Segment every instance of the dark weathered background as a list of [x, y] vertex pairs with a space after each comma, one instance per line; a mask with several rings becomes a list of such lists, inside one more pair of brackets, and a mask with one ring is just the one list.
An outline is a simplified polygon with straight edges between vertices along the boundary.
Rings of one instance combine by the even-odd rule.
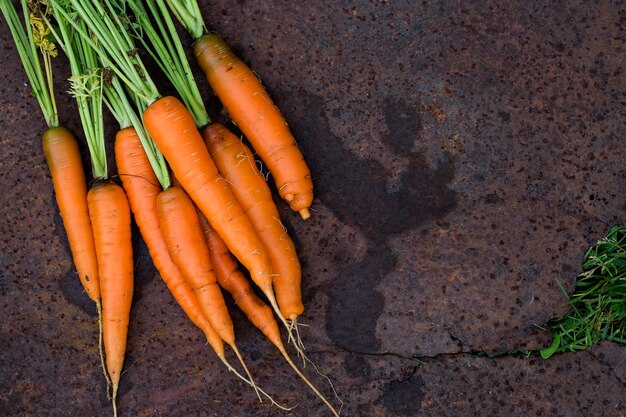
[[[565, 311], [556, 279], [572, 290], [584, 250], [626, 217], [624, 54], [626, 8], [622, 2], [518, 2], [517, 6], [496, 2], [392, 1], [272, 1], [215, 1], [203, 3], [206, 20], [259, 75], [287, 118], [314, 173], [317, 192], [311, 220], [303, 223], [281, 203], [280, 209], [298, 247], [304, 268], [303, 292], [306, 306], [303, 333], [309, 356], [333, 379], [347, 416], [622, 416], [626, 407], [625, 348], [606, 343], [587, 352], [558, 355], [548, 361], [520, 356], [489, 360], [470, 352], [544, 347], [550, 339], [543, 323]], [[3, 65], [0, 72], [0, 188], [0, 416], [111, 416], [98, 359], [95, 311], [76, 278], [39, 141], [45, 127], [3, 21], [0, 32]], [[286, 414], [256, 401], [254, 394], [220, 366], [201, 335], [183, 315], [158, 276], [137, 233], [135, 240], [136, 288], [119, 407], [121, 416], [277, 416]], [[240, 347], [259, 383], [280, 401], [297, 407], [290, 415], [308, 417], [329, 415], [237, 309], [231, 308]], [[81, 136], [74, 104], [65, 95], [66, 62], [55, 60], [61, 121]], [[193, 63], [213, 116], [221, 110]], [[308, 367], [308, 375], [331, 397], [329, 385]], [[115, 126], [110, 118], [108, 136], [112, 142]]]

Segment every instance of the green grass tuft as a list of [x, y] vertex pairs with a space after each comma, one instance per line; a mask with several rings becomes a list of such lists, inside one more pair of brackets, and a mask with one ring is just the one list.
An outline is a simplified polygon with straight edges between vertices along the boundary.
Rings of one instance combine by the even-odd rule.
[[[564, 316], [549, 322], [553, 337], [552, 345], [540, 351], [542, 357], [548, 358], [555, 353], [583, 350], [604, 340], [626, 344], [626, 228], [619, 226], [614, 226], [605, 238], [589, 249], [585, 255], [581, 273], [578, 277], [573, 295], [567, 300], [571, 310]], [[567, 293], [559, 281], [559, 285], [567, 298]]]

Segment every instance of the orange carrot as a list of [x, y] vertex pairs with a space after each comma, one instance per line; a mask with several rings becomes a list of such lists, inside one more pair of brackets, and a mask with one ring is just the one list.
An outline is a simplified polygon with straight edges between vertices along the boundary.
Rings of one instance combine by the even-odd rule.
[[107, 369], [110, 377], [113, 390], [113, 398], [114, 414], [116, 414], [115, 403], [125, 354], [129, 319], [133, 290], [133, 262], [130, 221], [130, 210], [127, 198], [122, 188], [111, 181], [97, 182], [89, 191], [87, 196], [90, 217], [94, 232], [96, 252], [98, 261], [102, 303], [104, 343]]
[[212, 88], [220, 99], [233, 121], [250, 141], [253, 147], [272, 173], [281, 196], [304, 219], [310, 217], [309, 209], [313, 198], [313, 185], [310, 171], [285, 120], [270, 98], [257, 76], [240, 59], [235, 56], [224, 41], [217, 34], [206, 34], [195, 40], [194, 51], [198, 63], [204, 72]]
[[298, 375], [315, 393], [327, 406], [335, 416], [339, 417], [338, 413], [328, 401], [300, 371], [290, 358], [281, 339], [278, 326], [272, 314], [272, 310], [255, 294], [248, 281], [239, 269], [235, 260], [222, 240], [204, 217], [200, 215], [200, 220], [205, 237], [209, 247], [211, 261], [213, 263], [219, 284], [231, 294], [235, 302], [248, 318], [278, 349], [286, 360]]
[[242, 364], [255, 390], [256, 387], [235, 343], [234, 328], [224, 300], [220, 290], [209, 258], [208, 249], [193, 203], [182, 188], [174, 186], [160, 193], [157, 199], [157, 211], [160, 229], [172, 260], [196, 295], [199, 305], [213, 328], [221, 338], [225, 342], [231, 346]]
[[76, 140], [68, 130], [62, 127], [54, 127], [45, 131], [43, 135], [43, 151], [50, 170], [54, 186], [56, 198], [64, 225], [79, 278], [88, 296], [99, 306], [100, 302], [100, 290], [97, 261], [92, 228], [87, 205], [87, 187], [80, 154]]
[[93, 231], [88, 209], [86, 181], [79, 149], [74, 137], [65, 127], [50, 127], [44, 132], [42, 140], [43, 151], [52, 177], [56, 198], [79, 278], [89, 298], [95, 302], [98, 315], [100, 359], [105, 377], [109, 383], [102, 350], [102, 312], [100, 284], [97, 259]]
[[220, 173], [227, 181], [232, 191], [250, 220], [267, 250], [275, 277], [273, 281], [273, 286], [279, 306], [283, 315], [295, 322], [304, 310], [301, 297], [301, 268], [294, 245], [282, 223], [277, 209], [268, 186], [258, 169], [252, 154], [248, 148], [240, 139], [219, 123], [212, 123], [203, 129], [202, 134], [210, 154]]
[[279, 310], [272, 285], [271, 266], [265, 249], [252, 225], [229, 188], [227, 183], [219, 174], [213, 162], [189, 112], [180, 101], [169, 95], [154, 102], [144, 111], [144, 121], [146, 129], [169, 163], [174, 173], [183, 187], [212, 225], [218, 232], [232, 252], [249, 271], [254, 282], [259, 286], [270, 302], [274, 310], [288, 328], [289, 327]]

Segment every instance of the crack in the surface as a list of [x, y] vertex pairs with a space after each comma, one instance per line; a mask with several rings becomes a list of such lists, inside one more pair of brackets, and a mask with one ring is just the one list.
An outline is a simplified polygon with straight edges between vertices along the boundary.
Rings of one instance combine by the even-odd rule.
[[597, 355], [591, 351], [590, 350], [586, 350], [586, 352], [602, 365], [606, 367], [611, 375], [626, 388], [626, 381], [625, 381], [616, 373], [614, 368], [608, 363], [602, 359]]

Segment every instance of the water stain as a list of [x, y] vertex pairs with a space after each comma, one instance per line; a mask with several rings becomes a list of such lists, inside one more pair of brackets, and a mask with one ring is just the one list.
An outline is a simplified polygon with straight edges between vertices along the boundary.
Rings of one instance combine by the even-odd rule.
[[[410, 152], [419, 135], [422, 124], [416, 111], [402, 102], [391, 99], [386, 100], [384, 112], [389, 125], [385, 143], [396, 155], [411, 158], [407, 170], [402, 174], [399, 187], [391, 193], [387, 187], [389, 172], [379, 161], [361, 158], [341, 145], [342, 141], [331, 132], [324, 110], [324, 101], [320, 97], [304, 93], [307, 116], [294, 121], [292, 127], [297, 137], [302, 137], [301, 146], [314, 172], [316, 195], [335, 215], [341, 222], [361, 230], [369, 239], [369, 247], [362, 262], [353, 260], [349, 251], [337, 257], [343, 261], [337, 263], [339, 277], [327, 291], [330, 298], [326, 319], [329, 337], [337, 344], [346, 348], [363, 352], [377, 352], [380, 346], [375, 333], [376, 323], [384, 307], [384, 296], [374, 289], [383, 277], [395, 269], [397, 260], [387, 241], [391, 236], [413, 229], [427, 220], [441, 217], [456, 208], [457, 194], [447, 186], [454, 177], [455, 167], [453, 159], [447, 154], [433, 169], [421, 154]], [[345, 236], [337, 235], [338, 240], [346, 239], [345, 248], [351, 247]]]
[[381, 404], [387, 411], [391, 415], [399, 417], [410, 417], [415, 416], [422, 407], [422, 402], [424, 397], [423, 388], [423, 379], [418, 375], [414, 375], [404, 380], [392, 381], [386, 384], [382, 394], [379, 398], [377, 402]]
[[414, 145], [422, 129], [422, 122], [416, 109], [408, 105], [402, 100], [397, 101], [387, 97], [384, 103], [384, 114], [389, 133], [385, 142], [396, 154], [401, 155], [411, 152]]

